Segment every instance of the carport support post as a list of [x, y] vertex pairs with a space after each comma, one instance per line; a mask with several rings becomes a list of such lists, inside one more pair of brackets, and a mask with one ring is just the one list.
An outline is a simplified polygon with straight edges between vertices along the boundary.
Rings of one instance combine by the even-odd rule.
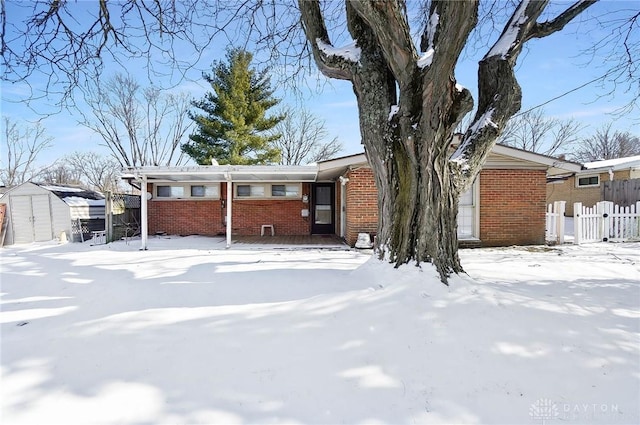
[[147, 210], [147, 176], [143, 173], [141, 184], [141, 245], [140, 250], [147, 250], [148, 225]]
[[227, 188], [226, 193], [227, 191], [226, 200], [226, 248], [230, 248], [231, 244], [232, 220], [232, 197], [233, 193], [232, 188], [232, 183], [231, 176], [227, 175], [227, 180], [226, 184]]
[[113, 231], [113, 225], [112, 204], [113, 200], [111, 191], [105, 191], [105, 223], [106, 243], [112, 243], [114, 238]]

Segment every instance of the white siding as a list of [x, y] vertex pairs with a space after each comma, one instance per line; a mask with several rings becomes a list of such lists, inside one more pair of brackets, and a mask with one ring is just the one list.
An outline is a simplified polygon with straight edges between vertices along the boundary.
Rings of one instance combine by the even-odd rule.
[[11, 236], [9, 233], [4, 243], [29, 243], [34, 241], [34, 236], [32, 226], [32, 212], [31, 195], [18, 196], [14, 195], [9, 198], [9, 204], [10, 214], [7, 214], [11, 221], [7, 230], [11, 230]]
[[39, 242], [52, 240], [54, 237], [52, 226], [52, 220], [50, 204], [50, 196], [43, 194], [41, 195], [31, 195], [32, 219], [32, 223], [34, 231], [34, 241]]
[[27, 243], [35, 241], [44, 241], [59, 238], [62, 232], [66, 232], [67, 237], [71, 237], [71, 222], [69, 208], [65, 203], [51, 192], [31, 183], [25, 183], [6, 192], [2, 198], [2, 202], [7, 204], [7, 217], [9, 221], [4, 243], [8, 245], [16, 243]]

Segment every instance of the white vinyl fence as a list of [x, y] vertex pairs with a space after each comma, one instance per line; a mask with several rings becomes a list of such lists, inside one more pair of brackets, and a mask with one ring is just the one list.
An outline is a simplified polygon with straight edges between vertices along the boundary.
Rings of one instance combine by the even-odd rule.
[[607, 201], [598, 202], [593, 208], [585, 207], [580, 203], [574, 203], [574, 233], [575, 239], [574, 243], [578, 244], [583, 243], [605, 241], [621, 241], [640, 240], [640, 202], [624, 208]]
[[[602, 201], [591, 207], [586, 207], [579, 203], [574, 203], [573, 231], [575, 244], [606, 241], [622, 242], [640, 240], [640, 202], [630, 206], [622, 207], [608, 201]], [[565, 243], [565, 230], [571, 230], [565, 228], [565, 201], [557, 201], [547, 206], [545, 236], [546, 242], [561, 244]]]
[[547, 206], [546, 218], [545, 241], [560, 244], [564, 244], [565, 228], [565, 209], [566, 201], [557, 201]]

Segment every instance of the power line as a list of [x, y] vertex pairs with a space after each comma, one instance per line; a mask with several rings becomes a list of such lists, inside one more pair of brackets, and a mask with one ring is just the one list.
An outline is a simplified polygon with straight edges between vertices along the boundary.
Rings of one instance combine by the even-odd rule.
[[519, 113], [518, 113], [511, 117], [514, 118], [546, 105], [554, 101], [583, 88], [586, 86], [604, 78], [607, 74], [598, 77], [581, 85], [561, 94], [550, 99], [544, 102]]

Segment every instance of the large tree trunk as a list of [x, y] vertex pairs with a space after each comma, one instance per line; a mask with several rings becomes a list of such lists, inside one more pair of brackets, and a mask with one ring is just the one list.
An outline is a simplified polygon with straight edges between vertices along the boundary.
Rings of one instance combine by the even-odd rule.
[[404, 1], [345, 0], [348, 29], [357, 44], [346, 49], [336, 49], [331, 45], [318, 0], [299, 0], [305, 31], [320, 71], [327, 76], [351, 81], [358, 101], [362, 139], [378, 187], [379, 217], [377, 248], [379, 255], [398, 266], [412, 261], [433, 263], [445, 284], [449, 274], [462, 272], [457, 250], [457, 215], [459, 194], [470, 188], [506, 122], [520, 107], [521, 94], [513, 69], [524, 42], [532, 38], [545, 36], [557, 31], [591, 4], [591, 0], [577, 2], [553, 20], [538, 24], [536, 20], [549, 2], [522, 0], [495, 44], [479, 64], [479, 93], [478, 110], [472, 124], [452, 156], [454, 129], [473, 105], [470, 92], [456, 84], [454, 72], [458, 59], [470, 33], [477, 23], [478, 1], [458, 1], [432, 0], [427, 24], [421, 39], [420, 56], [413, 43]]
[[[390, 95], [395, 90], [393, 85], [385, 84], [385, 73], [380, 72], [373, 74], [368, 72], [366, 79], [354, 78], [354, 89], [358, 98], [359, 111], [363, 141], [376, 181], [378, 192], [379, 221], [376, 248], [378, 254], [399, 266], [411, 260], [434, 263], [445, 282], [448, 275], [462, 271], [457, 252], [457, 216], [459, 189], [455, 184], [449, 165], [451, 139], [454, 135], [452, 126], [442, 129], [440, 125], [432, 126], [428, 122], [444, 123], [448, 121], [428, 113], [422, 103], [415, 102], [415, 109], [408, 113], [400, 107], [401, 115], [391, 113]], [[459, 107], [460, 99], [441, 94], [445, 113]], [[416, 123], [414, 117], [424, 117]]]
[[[358, 101], [362, 138], [376, 181], [379, 197], [379, 220], [376, 250], [380, 257], [386, 258], [397, 266], [415, 260], [417, 264], [428, 261], [435, 265], [443, 281], [452, 273], [462, 272], [457, 250], [457, 212], [460, 187], [456, 183], [449, 166], [450, 148], [455, 128], [460, 119], [472, 108], [472, 102], [468, 91], [457, 87], [450, 68], [450, 61], [437, 61], [425, 70], [418, 67], [412, 62], [402, 68], [402, 78], [398, 78], [388, 64], [369, 23], [351, 8], [349, 3], [347, 7], [350, 30], [361, 46], [360, 67], [368, 71], [355, 73], [352, 80]], [[456, 57], [463, 42], [451, 39], [447, 47], [451, 58]], [[475, 21], [471, 18], [467, 25], [457, 31], [469, 31]], [[473, 4], [463, 5], [463, 9], [474, 10]]]

